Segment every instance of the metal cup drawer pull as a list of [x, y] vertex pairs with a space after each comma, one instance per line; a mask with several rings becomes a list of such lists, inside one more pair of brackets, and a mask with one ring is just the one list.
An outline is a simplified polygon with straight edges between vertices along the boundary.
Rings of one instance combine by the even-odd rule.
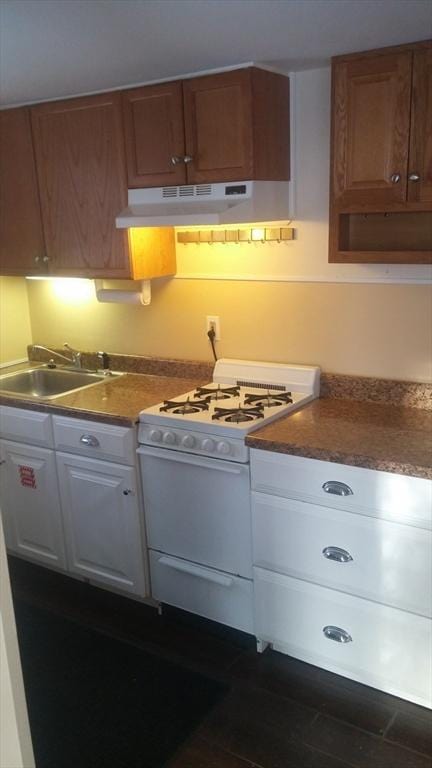
[[326, 638], [340, 643], [347, 643], [352, 642], [352, 638], [350, 634], [344, 630], [336, 626], [328, 625], [323, 628], [323, 633]]
[[322, 489], [327, 493], [336, 495], [343, 496], [353, 495], [353, 490], [346, 484], [342, 482], [338, 481], [328, 481], [323, 484]]
[[95, 436], [88, 434], [83, 434], [79, 439], [80, 443], [86, 446], [93, 447], [99, 447], [100, 445], [99, 441]]
[[348, 551], [342, 548], [335, 546], [326, 546], [322, 551], [323, 556], [327, 559], [342, 563], [346, 563], [354, 560]]

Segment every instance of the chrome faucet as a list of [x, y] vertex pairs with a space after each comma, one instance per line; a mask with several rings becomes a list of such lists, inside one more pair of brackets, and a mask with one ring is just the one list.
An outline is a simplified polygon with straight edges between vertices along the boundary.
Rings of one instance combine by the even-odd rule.
[[[70, 364], [71, 363], [77, 368], [81, 368], [81, 353], [77, 351], [72, 349], [67, 343], [64, 343], [63, 347], [72, 353], [70, 358], [47, 347], [42, 345], [36, 344], [32, 345], [32, 351], [36, 350], [40, 350], [45, 351], [65, 361]], [[48, 362], [54, 363], [53, 359]]]

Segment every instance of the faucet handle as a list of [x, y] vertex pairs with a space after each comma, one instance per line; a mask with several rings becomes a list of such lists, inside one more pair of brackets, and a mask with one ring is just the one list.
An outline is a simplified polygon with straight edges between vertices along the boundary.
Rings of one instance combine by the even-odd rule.
[[102, 368], [106, 376], [107, 375], [111, 375], [111, 371], [109, 369], [109, 357], [107, 353], [103, 351], [97, 351], [97, 356], [102, 365]]

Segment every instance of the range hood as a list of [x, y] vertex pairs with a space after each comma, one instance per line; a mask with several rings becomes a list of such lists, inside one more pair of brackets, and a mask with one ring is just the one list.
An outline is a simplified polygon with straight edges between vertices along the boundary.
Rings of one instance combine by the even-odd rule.
[[119, 213], [116, 219], [116, 228], [234, 224], [288, 220], [290, 216], [289, 193], [289, 182], [250, 181], [190, 185], [128, 190], [128, 207]]

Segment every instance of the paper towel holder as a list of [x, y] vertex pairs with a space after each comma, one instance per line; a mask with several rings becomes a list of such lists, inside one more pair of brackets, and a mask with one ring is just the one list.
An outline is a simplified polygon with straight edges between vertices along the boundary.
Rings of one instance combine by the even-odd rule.
[[104, 288], [104, 283], [103, 279], [95, 279], [94, 281], [96, 297], [99, 302], [137, 304], [147, 306], [151, 303], [151, 280], [141, 280], [141, 291], [135, 291], [112, 289]]

